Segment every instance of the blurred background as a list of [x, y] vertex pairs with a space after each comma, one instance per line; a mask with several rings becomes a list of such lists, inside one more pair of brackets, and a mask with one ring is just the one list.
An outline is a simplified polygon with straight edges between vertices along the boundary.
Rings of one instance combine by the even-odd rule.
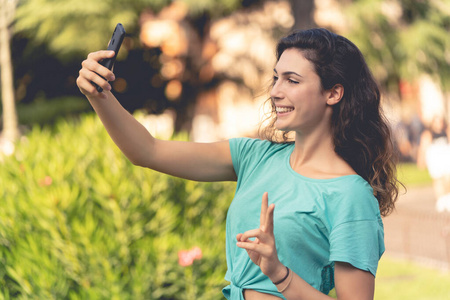
[[[220, 299], [226, 271], [224, 237], [226, 211], [236, 187], [233, 183], [199, 183], [173, 178], [132, 166], [113, 144], [76, 85], [76, 79], [82, 62], [89, 52], [105, 49], [116, 24], [122, 22], [127, 32], [114, 69], [116, 79], [112, 84], [114, 93], [123, 106], [159, 138], [208, 142], [240, 136], [256, 137], [259, 126], [268, 109], [264, 106], [275, 60], [276, 40], [295, 29], [325, 27], [350, 39], [360, 48], [381, 88], [383, 108], [392, 126], [394, 143], [400, 156], [398, 174], [407, 189], [402, 189], [396, 210], [385, 219], [386, 254], [380, 260], [375, 299], [450, 299], [450, 199], [450, 170], [448, 145], [450, 108], [450, 2], [446, 0], [304, 0], [276, 1], [254, 0], [103, 0], [0, 0], [0, 75], [1, 79], [0, 194], [0, 299]], [[431, 171], [427, 150], [438, 137], [445, 142], [444, 151], [438, 156], [443, 170], [437, 175]], [[202, 250], [191, 263], [180, 263], [182, 254], [193, 248]]]

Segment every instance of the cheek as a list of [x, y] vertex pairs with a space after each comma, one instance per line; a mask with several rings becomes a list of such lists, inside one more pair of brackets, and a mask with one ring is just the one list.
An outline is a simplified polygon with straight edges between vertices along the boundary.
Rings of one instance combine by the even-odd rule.
[[316, 90], [317, 89], [304, 89], [302, 90], [292, 94], [292, 103], [296, 106], [296, 110], [298, 108], [302, 110], [308, 109], [315, 109], [317, 108], [326, 106], [326, 101], [325, 97], [321, 92]]

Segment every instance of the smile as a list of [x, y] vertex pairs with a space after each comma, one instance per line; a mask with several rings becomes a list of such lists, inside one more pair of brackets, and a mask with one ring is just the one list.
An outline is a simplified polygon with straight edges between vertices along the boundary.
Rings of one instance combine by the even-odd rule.
[[292, 111], [295, 109], [292, 107], [276, 107], [276, 112], [279, 113], [287, 113]]

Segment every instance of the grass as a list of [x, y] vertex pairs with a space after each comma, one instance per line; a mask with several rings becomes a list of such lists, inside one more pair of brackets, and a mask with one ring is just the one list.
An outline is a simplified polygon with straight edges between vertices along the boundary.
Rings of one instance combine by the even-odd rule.
[[445, 273], [438, 270], [425, 267], [419, 264], [384, 256], [380, 261], [379, 268], [377, 274], [375, 294], [375, 300], [401, 300], [405, 299], [424, 300], [450, 300], [450, 273]]
[[415, 163], [402, 163], [398, 165], [397, 173], [399, 179], [406, 187], [412, 187], [423, 186], [432, 184], [432, 179], [427, 170], [418, 168]]
[[[413, 262], [397, 259], [387, 256], [383, 256], [379, 263], [376, 280], [374, 300], [450, 300], [450, 273], [445, 273], [435, 269], [428, 268]], [[336, 298], [335, 289], [330, 294], [331, 297]]]
[[[401, 300], [405, 299], [424, 300], [450, 300], [450, 272], [445, 272], [408, 261], [396, 259], [384, 255], [380, 261], [377, 274], [375, 294], [375, 300]], [[409, 188], [420, 187], [432, 184], [432, 179], [426, 169], [419, 169], [415, 163], [403, 163], [398, 165], [398, 176], [400, 181]]]

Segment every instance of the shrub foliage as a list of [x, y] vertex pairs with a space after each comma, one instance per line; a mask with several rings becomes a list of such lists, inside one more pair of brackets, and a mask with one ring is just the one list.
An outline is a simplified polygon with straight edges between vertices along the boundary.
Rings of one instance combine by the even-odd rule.
[[[2, 158], [0, 172], [0, 299], [221, 299], [221, 288], [227, 284], [223, 278], [226, 272], [225, 249], [225, 225], [226, 211], [232, 198], [235, 187], [235, 183], [199, 183], [172, 177], [132, 165], [111, 141], [98, 118], [92, 115], [85, 115], [78, 121], [59, 120], [53, 127], [35, 127], [17, 144], [14, 155]], [[199, 246], [203, 253], [202, 259], [196, 260], [192, 266], [183, 267], [178, 264], [178, 251]]]

